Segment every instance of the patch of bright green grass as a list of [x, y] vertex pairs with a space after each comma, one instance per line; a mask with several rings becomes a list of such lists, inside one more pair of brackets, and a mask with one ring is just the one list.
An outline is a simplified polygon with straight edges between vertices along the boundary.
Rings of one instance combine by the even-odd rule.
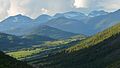
[[19, 51], [7, 53], [9, 55], [17, 59], [25, 58], [36, 54], [41, 52], [42, 51], [44, 50], [40, 48], [33, 50], [29, 50]]

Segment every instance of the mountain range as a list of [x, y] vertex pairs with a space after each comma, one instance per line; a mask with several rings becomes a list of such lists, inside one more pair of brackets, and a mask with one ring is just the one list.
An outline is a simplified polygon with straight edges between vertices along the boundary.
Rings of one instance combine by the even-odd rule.
[[[77, 35], [77, 34], [69, 32], [64, 31], [56, 28], [44, 25], [41, 25], [42, 22], [44, 22], [40, 20], [48, 21], [46, 19], [47, 18], [48, 20], [49, 16], [45, 15], [41, 15], [41, 16], [34, 20], [31, 19], [25, 16], [21, 15], [16, 15], [18, 16], [13, 16], [6, 19], [0, 23], [0, 32], [8, 34], [10, 34], [18, 36], [24, 36], [35, 35], [39, 35], [46, 36], [50, 37], [54, 39], [65, 39], [75, 35]], [[42, 19], [43, 17], [44, 19]]]
[[[88, 15], [87, 17], [82, 16], [85, 18], [80, 19], [82, 18], [78, 17], [79, 20], [67, 18], [65, 16], [56, 18], [49, 21], [44, 24], [46, 25], [57, 28], [62, 30], [71, 32], [76, 33], [82, 34], [80, 33], [87, 35], [92, 35], [97, 33], [113, 25], [118, 23], [120, 21], [119, 16], [120, 18], [120, 10], [116, 10], [118, 11], [108, 13], [104, 13], [104, 12], [105, 11], [101, 11], [99, 15], [93, 16], [92, 17]], [[91, 12], [92, 14], [94, 13], [92, 12]], [[103, 14], [101, 13], [103, 12]]]
[[73, 33], [77, 34], [92, 35], [105, 29], [119, 22], [119, 18], [120, 10], [118, 10], [114, 12], [109, 13], [102, 10], [100, 11], [93, 11], [87, 15], [88, 14], [84, 14], [80, 12], [76, 12], [72, 11], [64, 13], [57, 13], [57, 14], [53, 16], [45, 15], [46, 14], [41, 15], [35, 19], [32, 19], [26, 16], [20, 14], [18, 15], [9, 17], [1, 22], [0, 25], [0, 32], [14, 35], [21, 36], [26, 35], [30, 35], [32, 33], [31, 30], [33, 31], [33, 30], [37, 31], [34, 29], [39, 28], [41, 28], [42, 25], [47, 25], [48, 27], [52, 27], [60, 30]]

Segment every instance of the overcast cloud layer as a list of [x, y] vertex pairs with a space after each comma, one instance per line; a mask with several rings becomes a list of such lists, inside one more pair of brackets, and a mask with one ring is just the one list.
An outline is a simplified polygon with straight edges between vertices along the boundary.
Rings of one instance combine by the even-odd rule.
[[73, 11], [79, 11], [83, 12], [81, 11], [87, 12], [93, 10], [99, 10], [114, 11], [118, 9], [120, 9], [120, 0], [0, 0], [0, 19], [4, 19], [6, 17], [15, 15], [20, 14], [26, 15], [32, 17], [30, 18], [35, 18], [41, 14], [47, 14], [52, 15], [56, 13], [62, 12]]

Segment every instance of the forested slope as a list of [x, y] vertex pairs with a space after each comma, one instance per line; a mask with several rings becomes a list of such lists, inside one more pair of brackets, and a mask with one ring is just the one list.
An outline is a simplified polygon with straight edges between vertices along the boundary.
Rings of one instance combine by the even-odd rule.
[[41, 67], [46, 68], [120, 68], [120, 51], [119, 53], [120, 49], [120, 24], [118, 24], [114, 26], [105, 30], [104, 31], [97, 34], [85, 40], [84, 40], [78, 44], [76, 44], [76, 45], [65, 50], [54, 55], [50, 55], [39, 60], [41, 60], [41, 61], [37, 63], [35, 63]]
[[11, 57], [6, 55], [2, 52], [0, 50], [0, 68], [34, 68], [32, 67], [26, 63], [24, 62], [19, 61]]

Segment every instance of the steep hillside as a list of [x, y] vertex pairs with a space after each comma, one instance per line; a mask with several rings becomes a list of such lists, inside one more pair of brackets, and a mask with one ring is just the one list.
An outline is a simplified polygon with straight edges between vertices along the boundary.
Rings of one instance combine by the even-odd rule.
[[34, 68], [32, 67], [29, 65], [28, 65], [24, 62], [18, 61], [15, 59], [11, 57], [6, 55], [2, 52], [0, 50], [0, 68]]
[[[98, 33], [99, 34], [94, 35], [91, 37], [82, 42], [78, 45], [71, 48], [68, 50], [72, 49], [70, 50], [77, 50], [78, 49], [79, 51], [79, 45], [80, 47], [84, 46], [82, 47], [87, 47], [98, 44], [99, 43], [109, 38], [110, 37], [114, 36], [120, 33], [120, 24], [116, 24], [118, 25], [112, 26], [112, 27], [107, 29], [103, 31]], [[83, 46], [80, 46], [81, 45]]]
[[[18, 36], [23, 35], [27, 33], [30, 33], [30, 29], [34, 27], [32, 26], [37, 26], [35, 25], [37, 24], [33, 23], [33, 19], [30, 18], [26, 16], [24, 16], [20, 14], [19, 15], [13, 16], [11, 16], [0, 22], [0, 32], [14, 35]], [[13, 28], [13, 26], [14, 26], [14, 27]]]
[[78, 44], [58, 53], [54, 55], [48, 55], [48, 56], [41, 59], [40, 60], [39, 62], [35, 63], [36, 64], [40, 66], [38, 67], [49, 68], [119, 68], [120, 66], [120, 57], [119, 53], [120, 49], [120, 24], [118, 24], [108, 29], [93, 36], [85, 40], [84, 40]]
[[103, 30], [116, 24], [119, 23], [120, 19], [119, 20], [120, 16], [120, 10], [116, 10], [118, 11], [112, 12], [107, 14], [94, 17], [93, 17], [83, 20], [85, 24], [86, 23], [88, 25], [87, 28], [89, 28], [90, 33], [89, 31], [88, 33], [86, 29], [86, 33], [93, 34], [94, 34], [98, 32], [103, 31]]
[[0, 33], [0, 49], [3, 50], [12, 50], [21, 48], [30, 47], [30, 46], [40, 44], [46, 41], [51, 41], [56, 40], [48, 37], [47, 37], [39, 35], [37, 35], [22, 37], [16, 36], [3, 33]]
[[[48, 22], [44, 23], [45, 25], [51, 26], [51, 27], [57, 28], [65, 31], [68, 31], [68, 32], [73, 32], [73, 33], [86, 33], [84, 32], [84, 28], [86, 27], [85, 23], [83, 23], [82, 21], [79, 21], [74, 19], [70, 19], [65, 17], [59, 17], [48, 21]], [[87, 29], [87, 28], [86, 29]]]
[[[2, 33], [0, 33], [0, 49], [4, 49], [16, 47], [19, 46], [17, 47], [21, 46], [21, 48], [24, 43], [27, 43], [28, 40], [20, 38], [16, 36]], [[23, 43], [23, 44], [22, 45], [22, 43]]]
[[[7, 31], [12, 30], [16, 28], [23, 28], [27, 26], [27, 27], [31, 26], [29, 25], [32, 20], [32, 19], [26, 16], [24, 16], [20, 14], [19, 15], [13, 16], [11, 16], [0, 22], [0, 31], [2, 32], [6, 32], [7, 34]], [[14, 27], [13, 28], [13, 26], [14, 26]]]
[[27, 35], [40, 35], [49, 37], [55, 39], [66, 39], [71, 37], [77, 35], [77, 34], [69, 32], [63, 31], [59, 29], [48, 26], [44, 25], [39, 25], [41, 26], [34, 27], [34, 29], [31, 29], [31, 33]]

